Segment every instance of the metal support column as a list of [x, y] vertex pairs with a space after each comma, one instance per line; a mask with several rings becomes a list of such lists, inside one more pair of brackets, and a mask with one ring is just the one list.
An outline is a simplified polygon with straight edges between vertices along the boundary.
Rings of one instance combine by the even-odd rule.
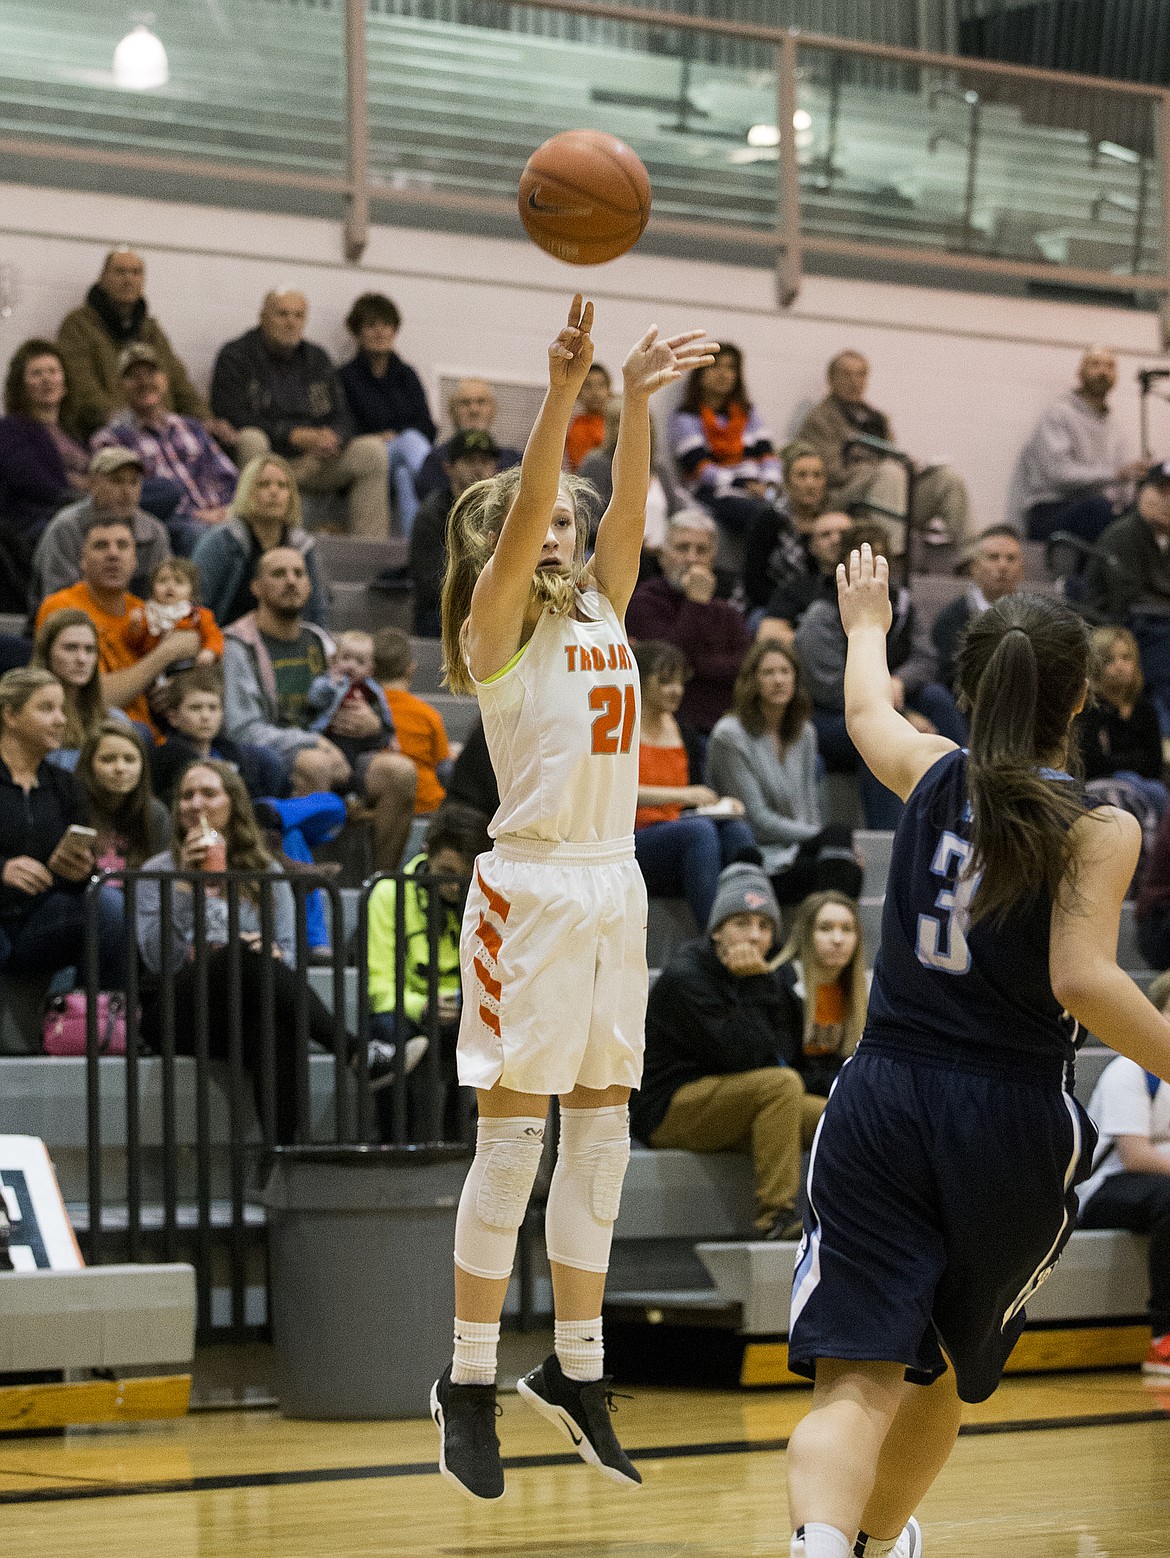
[[363, 255], [369, 237], [369, 139], [366, 38], [366, 0], [346, 0], [345, 18], [347, 181], [346, 214], [343, 232], [345, 258], [355, 264]]
[[777, 207], [777, 238], [778, 244], [776, 286], [778, 307], [788, 307], [799, 294], [802, 273], [799, 178], [794, 117], [797, 107], [797, 32], [789, 29], [776, 50], [778, 126], [779, 133]]

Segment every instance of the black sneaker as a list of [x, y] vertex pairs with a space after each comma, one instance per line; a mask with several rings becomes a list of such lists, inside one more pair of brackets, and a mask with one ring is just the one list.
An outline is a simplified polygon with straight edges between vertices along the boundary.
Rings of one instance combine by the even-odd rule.
[[768, 1229], [757, 1235], [759, 1239], [769, 1242], [798, 1242], [803, 1234], [803, 1216], [793, 1208], [780, 1208]]
[[518, 1382], [518, 1393], [539, 1413], [559, 1428], [572, 1443], [580, 1457], [610, 1479], [624, 1485], [641, 1485], [642, 1478], [619, 1444], [609, 1419], [614, 1407], [609, 1375], [597, 1381], [583, 1383], [566, 1378], [555, 1353]]
[[466, 1385], [452, 1383], [450, 1365], [432, 1387], [430, 1397], [431, 1415], [439, 1430], [440, 1440], [439, 1470], [442, 1475], [468, 1497], [480, 1501], [494, 1501], [503, 1497], [505, 1486], [495, 1421], [500, 1410], [497, 1404], [495, 1385]]

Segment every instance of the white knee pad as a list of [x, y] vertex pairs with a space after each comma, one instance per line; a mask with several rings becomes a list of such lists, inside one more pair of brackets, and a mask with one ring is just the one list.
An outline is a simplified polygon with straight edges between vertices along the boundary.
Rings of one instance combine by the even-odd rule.
[[455, 1265], [471, 1275], [489, 1279], [507, 1278], [511, 1273], [517, 1238], [540, 1163], [544, 1144], [544, 1119], [526, 1117], [483, 1118], [478, 1122], [476, 1154], [464, 1184], [457, 1215], [454, 1253]]
[[624, 1105], [594, 1109], [563, 1108], [560, 1117], [560, 1136], [557, 1162], [550, 1188], [546, 1216], [546, 1243], [549, 1259], [563, 1265], [598, 1273], [607, 1272], [614, 1224], [619, 1211], [622, 1186], [630, 1156], [629, 1111]]

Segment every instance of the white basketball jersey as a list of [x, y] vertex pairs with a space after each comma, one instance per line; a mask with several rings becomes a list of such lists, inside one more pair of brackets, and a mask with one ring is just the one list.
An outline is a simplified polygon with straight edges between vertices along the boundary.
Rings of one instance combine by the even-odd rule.
[[587, 621], [543, 612], [527, 645], [501, 673], [476, 687], [487, 743], [500, 791], [500, 806], [488, 829], [493, 837], [508, 835], [568, 843], [615, 841], [632, 835], [637, 800], [640, 692], [637, 667], [622, 625], [608, 599], [595, 588], [577, 594], [577, 606]]

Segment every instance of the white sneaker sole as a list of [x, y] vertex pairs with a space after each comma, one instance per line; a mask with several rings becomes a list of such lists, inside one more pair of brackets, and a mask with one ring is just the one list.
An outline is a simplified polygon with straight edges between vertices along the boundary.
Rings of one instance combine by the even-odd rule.
[[444, 1415], [438, 1397], [438, 1382], [431, 1386], [430, 1399], [431, 1416], [438, 1429], [440, 1442], [439, 1463], [440, 1475], [464, 1496], [474, 1502], [497, 1502], [503, 1497], [503, 1493], [494, 1497], [486, 1497], [476, 1493], [468, 1487], [448, 1468], [445, 1460]]
[[[907, 1525], [890, 1558], [922, 1558], [924, 1546], [921, 1528], [916, 1518], [912, 1516], [908, 1520]], [[908, 1537], [908, 1541], [903, 1545], [903, 1537]]]
[[577, 1424], [564, 1409], [544, 1399], [521, 1378], [517, 1385], [517, 1392], [534, 1410], [559, 1429], [570, 1442], [581, 1459], [609, 1480], [627, 1488], [635, 1488], [642, 1485], [631, 1480], [618, 1470], [603, 1463], [586, 1435], [580, 1432]]

